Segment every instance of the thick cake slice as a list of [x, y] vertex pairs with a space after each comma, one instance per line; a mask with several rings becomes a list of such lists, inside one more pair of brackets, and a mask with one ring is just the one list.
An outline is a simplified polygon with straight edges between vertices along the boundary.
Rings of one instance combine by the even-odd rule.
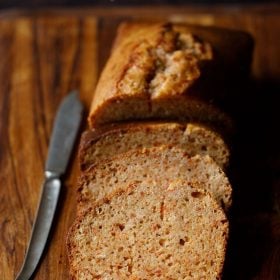
[[218, 165], [224, 170], [228, 164], [230, 151], [228, 147], [222, 138], [219, 134], [201, 125], [191, 123], [187, 124], [171, 123], [154, 123], [148, 122], [146, 123], [136, 123], [117, 125], [107, 128], [85, 131], [82, 137], [79, 153], [81, 170], [85, 170], [91, 165], [110, 158], [118, 154], [126, 152], [130, 150], [142, 148], [147, 148], [164, 145], [174, 146], [180, 148], [192, 156], [197, 155], [208, 155], [213, 158]]
[[205, 124], [210, 124], [226, 134], [232, 130], [232, 120], [218, 108], [222, 101], [229, 99], [229, 90], [241, 81], [249, 70], [252, 47], [252, 38], [246, 33], [215, 28], [199, 27], [193, 27], [175, 24], [156, 24], [124, 23], [119, 28], [116, 40], [109, 59], [102, 73], [95, 92], [89, 117], [89, 123], [92, 128], [105, 124], [122, 121], [129, 121], [153, 119], [194, 122]]
[[153, 279], [171, 280], [184, 279], [198, 279], [213, 280], [220, 279], [224, 261], [228, 231], [228, 222], [223, 212], [216, 202], [208, 193], [196, 186], [194, 187], [190, 184], [175, 181], [169, 184], [136, 183], [121, 191], [100, 201], [77, 218], [68, 235], [68, 254], [72, 279], [81, 280], [104, 279], [108, 280], [125, 279], [136, 279], [140, 280]]
[[152, 185], [155, 181], [158, 185], [163, 185], [175, 179], [180, 179], [192, 182], [198, 182], [202, 183], [206, 190], [210, 192], [216, 200], [223, 208], [228, 209], [231, 204], [231, 187], [229, 181], [220, 167], [208, 156], [202, 156], [198, 155], [191, 157], [184, 151], [180, 149], [171, 148], [166, 146], [152, 148], [135, 150], [119, 155], [113, 159], [92, 166], [81, 175], [79, 186], [80, 193], [78, 206], [80, 210], [86, 207], [96, 200], [106, 197], [124, 185], [140, 182], [146, 182]]

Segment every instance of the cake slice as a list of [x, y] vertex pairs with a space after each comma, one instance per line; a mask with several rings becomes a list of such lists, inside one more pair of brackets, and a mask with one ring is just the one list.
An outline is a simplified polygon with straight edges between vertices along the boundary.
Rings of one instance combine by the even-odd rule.
[[173, 146], [180, 148], [192, 156], [197, 155], [208, 155], [213, 158], [218, 165], [224, 170], [228, 166], [230, 152], [228, 146], [219, 134], [204, 126], [191, 123], [186, 124], [174, 123], [161, 123], [144, 122], [140, 123], [136, 123], [116, 125], [100, 129], [89, 130], [83, 133], [80, 145], [79, 153], [80, 165], [81, 170], [85, 170], [91, 165], [110, 158], [118, 154], [127, 152], [130, 150], [142, 148], [148, 148], [162, 145]]
[[140, 280], [151, 279], [173, 280], [182, 279], [199, 279], [212, 280], [220, 279], [224, 261], [228, 231], [228, 222], [222, 210], [211, 196], [204, 190], [187, 182], [176, 181], [169, 183], [161, 184], [144, 182], [131, 184], [98, 202], [77, 218], [68, 235], [68, 251], [71, 279], [80, 280], [104, 279], [108, 280], [125, 279], [136, 279]]
[[92, 166], [82, 173], [79, 183], [79, 202], [78, 207], [79, 211], [86, 208], [94, 202], [108, 196], [124, 185], [141, 182], [145, 182], [151, 184], [155, 182], [159, 185], [163, 185], [175, 179], [179, 179], [194, 182], [202, 183], [203, 187], [212, 194], [216, 200], [224, 209], [228, 209], [231, 204], [231, 186], [226, 176], [220, 167], [208, 156], [202, 156], [198, 155], [191, 157], [184, 150], [164, 146], [151, 148], [134, 150], [118, 155], [112, 159]]

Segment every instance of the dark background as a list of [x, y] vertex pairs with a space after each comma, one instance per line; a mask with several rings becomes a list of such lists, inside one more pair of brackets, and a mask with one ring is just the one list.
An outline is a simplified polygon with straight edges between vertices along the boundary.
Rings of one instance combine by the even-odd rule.
[[98, 6], [135, 5], [171, 5], [194, 4], [198, 5], [207, 4], [244, 4], [259, 3], [263, 4], [274, 3], [280, 3], [280, 1], [276, 0], [264, 1], [266, 0], [238, 0], [240, 1], [232, 0], [94, 0], [79, 0], [81, 1], [73, 0], [18, 0], [0, 0], [0, 9], [15, 8], [25, 8], [32, 9], [48, 7], [61, 7], [89, 6]]

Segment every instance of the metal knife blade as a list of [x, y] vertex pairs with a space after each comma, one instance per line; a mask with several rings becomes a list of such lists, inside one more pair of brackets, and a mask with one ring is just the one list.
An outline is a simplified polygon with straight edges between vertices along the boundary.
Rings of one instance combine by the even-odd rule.
[[81, 118], [82, 106], [77, 96], [77, 93], [74, 91], [69, 94], [62, 102], [60, 106], [56, 116], [48, 154], [45, 170], [59, 174], [61, 174], [65, 172], [67, 165], [72, 149], [75, 138], [78, 131]]
[[61, 185], [60, 176], [65, 172], [82, 118], [82, 112], [83, 108], [77, 96], [77, 92], [73, 91], [62, 101], [57, 113], [51, 138], [49, 150], [45, 170], [45, 179], [43, 183], [41, 197], [36, 216], [35, 221], [33, 225], [32, 232], [28, 247], [22, 267], [16, 279], [17, 280], [26, 280], [30, 279], [38, 264], [46, 244], [58, 201]]

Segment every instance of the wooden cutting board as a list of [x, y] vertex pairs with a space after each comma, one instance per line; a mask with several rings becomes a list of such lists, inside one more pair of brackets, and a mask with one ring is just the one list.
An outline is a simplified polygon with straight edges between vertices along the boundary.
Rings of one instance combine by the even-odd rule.
[[[234, 205], [231, 215], [231, 232], [224, 279], [279, 279], [280, 245], [279, 198], [280, 179], [279, 125], [279, 119], [280, 37], [280, 7], [276, 5], [263, 7], [259, 6], [203, 7], [161, 7], [157, 9], [149, 7], [95, 8], [70, 10], [18, 11], [0, 12], [0, 212], [0, 279], [13, 280], [21, 265], [30, 234], [39, 197], [45, 161], [55, 113], [62, 98], [72, 89], [79, 89], [82, 100], [88, 111], [98, 75], [108, 56], [117, 25], [122, 20], [131, 19], [167, 20], [225, 27], [246, 30], [254, 36], [255, 42], [252, 83], [244, 93], [244, 98], [234, 108], [239, 127], [230, 175], [234, 188]], [[68, 279], [68, 272], [65, 239], [69, 227], [73, 221], [76, 207], [75, 194], [78, 173], [77, 144], [70, 166], [64, 178], [64, 184], [50, 240], [34, 279]], [[86, 128], [86, 115], [82, 129]]]

